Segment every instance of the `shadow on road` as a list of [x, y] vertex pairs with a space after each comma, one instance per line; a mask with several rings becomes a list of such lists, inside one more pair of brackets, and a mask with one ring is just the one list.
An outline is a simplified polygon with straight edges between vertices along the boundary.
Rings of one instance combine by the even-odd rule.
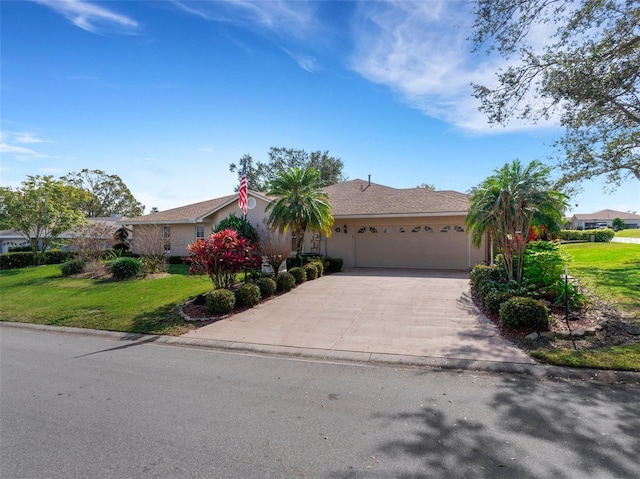
[[[592, 382], [542, 381], [530, 377], [510, 376], [502, 379], [497, 392], [488, 401], [489, 416], [471, 412], [465, 417], [451, 413], [446, 401], [426, 406], [430, 399], [425, 397], [425, 406], [418, 410], [371, 417], [376, 421], [393, 426], [410, 424], [415, 432], [380, 444], [375, 454], [383, 462], [421, 464], [417, 470], [401, 470], [392, 477], [405, 479], [489, 477], [494, 478], [528, 478], [551, 477], [558, 479], [581, 477], [636, 478], [640, 469], [640, 415], [637, 392], [628, 386], [597, 384]], [[364, 473], [351, 470], [336, 472], [334, 478], [385, 477], [388, 472], [378, 475], [373, 471]]]

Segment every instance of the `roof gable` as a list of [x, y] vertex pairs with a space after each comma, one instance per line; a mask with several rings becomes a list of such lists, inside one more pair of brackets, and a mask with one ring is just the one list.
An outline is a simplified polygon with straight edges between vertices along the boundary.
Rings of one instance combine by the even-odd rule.
[[593, 213], [587, 214], [574, 214], [572, 218], [574, 218], [577, 220], [612, 220], [618, 218], [625, 220], [640, 220], [640, 215], [635, 214], [627, 212], [623, 212], [610, 209], [605, 209]]
[[467, 214], [469, 206], [469, 200], [466, 194], [453, 191], [434, 191], [421, 188], [398, 189], [359, 179], [355, 179], [328, 186], [322, 189], [328, 194], [332, 207], [332, 213], [333, 217], [356, 216], [364, 216], [423, 215], [453, 213]]

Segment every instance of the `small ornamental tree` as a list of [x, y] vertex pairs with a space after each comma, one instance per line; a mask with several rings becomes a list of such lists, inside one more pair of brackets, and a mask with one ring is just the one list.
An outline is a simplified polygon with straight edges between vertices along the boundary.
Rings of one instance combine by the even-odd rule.
[[259, 268], [263, 260], [257, 253], [257, 245], [240, 237], [236, 231], [230, 229], [226, 229], [212, 235], [206, 239], [200, 239], [189, 245], [187, 249], [190, 253], [191, 273], [206, 273], [211, 279], [215, 289], [224, 288], [228, 289], [232, 287], [235, 281], [235, 274], [243, 270]]

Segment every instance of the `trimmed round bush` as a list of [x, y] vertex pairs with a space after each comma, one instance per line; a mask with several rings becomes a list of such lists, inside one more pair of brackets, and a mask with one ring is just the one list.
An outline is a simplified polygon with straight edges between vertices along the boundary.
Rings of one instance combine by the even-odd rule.
[[239, 306], [253, 307], [260, 301], [261, 295], [260, 288], [254, 284], [248, 283], [243, 285], [235, 292], [236, 304]]
[[227, 289], [218, 289], [211, 292], [207, 297], [207, 313], [216, 315], [227, 314], [234, 309], [236, 301], [236, 297], [233, 292]]
[[548, 309], [542, 301], [531, 298], [523, 297], [512, 297], [500, 305], [500, 318], [502, 323], [506, 326], [512, 328], [531, 328], [537, 331], [548, 330], [551, 323], [551, 318]]
[[306, 281], [307, 277], [305, 269], [302, 267], [294, 267], [289, 270], [289, 273], [294, 277], [295, 281], [296, 284], [300, 284]]
[[500, 308], [502, 304], [512, 297], [512, 294], [506, 291], [497, 289], [493, 289], [483, 296], [483, 303], [488, 312], [495, 315], [499, 314]]
[[276, 289], [276, 281], [269, 277], [262, 277], [256, 281], [256, 285], [260, 291], [261, 297], [265, 298], [271, 296], [275, 293]]
[[138, 258], [122, 257], [111, 262], [110, 267], [113, 279], [118, 281], [132, 279], [138, 276], [142, 272], [143, 268], [142, 262]]
[[305, 271], [307, 280], [313, 280], [317, 278], [318, 276], [318, 271], [316, 265], [313, 263], [306, 263], [303, 268]]
[[77, 260], [71, 260], [64, 263], [60, 266], [61, 271], [62, 275], [66, 277], [82, 273], [86, 264], [85, 260], [75, 259]]
[[286, 292], [291, 290], [295, 285], [296, 281], [293, 275], [288, 272], [281, 272], [276, 279], [277, 291]]
[[318, 261], [313, 261], [311, 264], [315, 265], [317, 270], [317, 277], [321, 277], [323, 275], [324, 271], [324, 266], [322, 261], [320, 260], [316, 260]]

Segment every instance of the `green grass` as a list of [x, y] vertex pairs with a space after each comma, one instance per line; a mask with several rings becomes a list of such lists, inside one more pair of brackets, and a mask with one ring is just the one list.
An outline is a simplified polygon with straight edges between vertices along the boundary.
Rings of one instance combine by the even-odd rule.
[[[640, 324], [640, 245], [617, 243], [577, 243], [563, 245], [563, 249], [569, 253], [573, 259], [569, 266], [570, 274], [577, 277], [591, 292], [619, 308], [636, 325]], [[562, 366], [588, 368], [640, 371], [640, 344], [632, 344], [585, 350], [564, 350], [558, 349], [532, 351], [532, 357], [548, 363]]]
[[630, 371], [640, 371], [640, 344], [635, 343], [626, 345], [587, 350], [544, 350], [534, 351], [530, 354], [535, 358], [550, 364], [563, 366], [583, 368], [606, 369]]
[[179, 316], [175, 310], [176, 305], [192, 297], [210, 290], [212, 285], [208, 276], [194, 276], [189, 274], [187, 265], [170, 265], [170, 277], [157, 279], [124, 281], [120, 282], [100, 280], [62, 277], [58, 264], [37, 267], [0, 271], [0, 318], [4, 321], [9, 321], [141, 333], [178, 335], [193, 327]]
[[575, 243], [563, 245], [563, 249], [571, 255], [572, 259], [569, 265], [569, 271], [572, 276], [576, 276], [582, 283], [598, 296], [614, 305], [634, 318], [640, 320], [640, 245], [620, 243]]
[[628, 238], [640, 238], [640, 228], [636, 229], [629, 229], [623, 230], [616, 232], [615, 236], [617, 237]]

